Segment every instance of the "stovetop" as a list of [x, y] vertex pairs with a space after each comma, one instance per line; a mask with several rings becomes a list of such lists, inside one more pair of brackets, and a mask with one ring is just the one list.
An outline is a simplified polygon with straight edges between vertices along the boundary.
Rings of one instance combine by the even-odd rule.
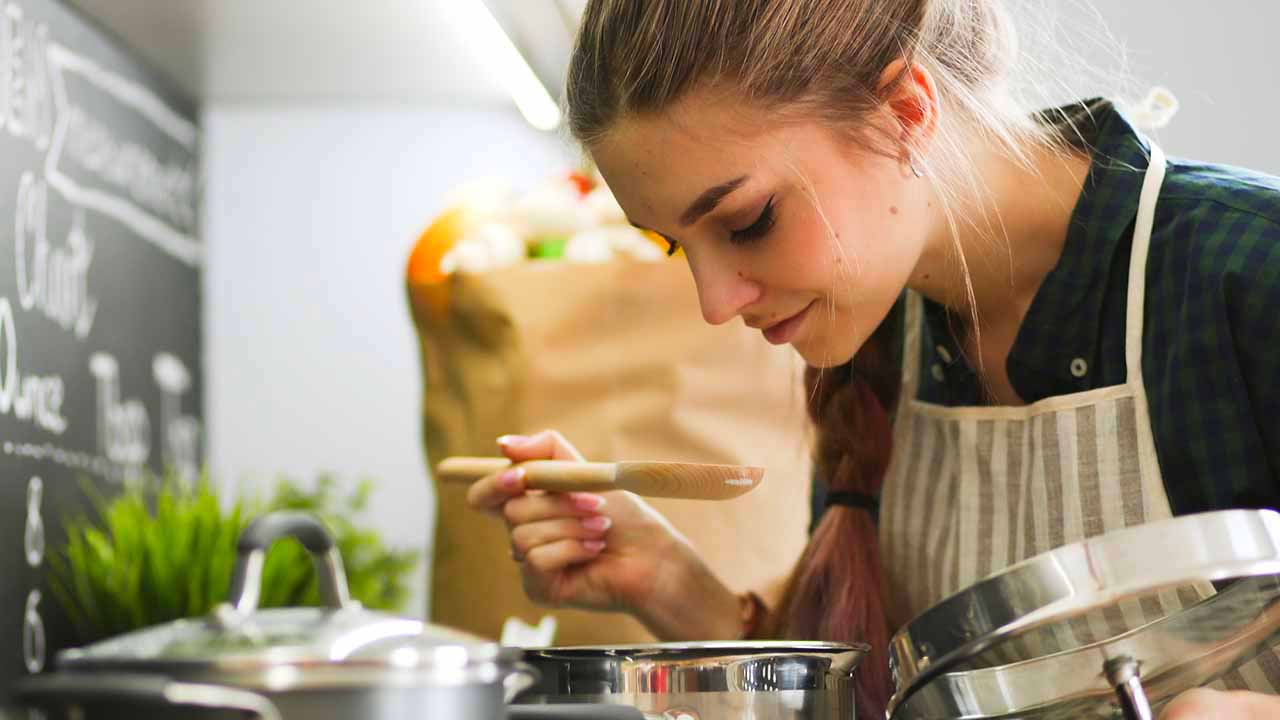
[[644, 720], [644, 715], [639, 711], [630, 707], [615, 705], [585, 704], [575, 705], [513, 705], [508, 707], [508, 720]]

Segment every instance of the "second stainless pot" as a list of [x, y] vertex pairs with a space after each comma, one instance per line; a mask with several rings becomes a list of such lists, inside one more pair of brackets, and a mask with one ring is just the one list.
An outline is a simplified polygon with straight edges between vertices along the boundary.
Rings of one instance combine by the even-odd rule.
[[689, 644], [668, 643], [622, 647], [603, 646], [526, 649], [524, 659], [542, 678], [517, 701], [531, 703], [613, 703], [635, 707], [652, 720], [708, 720], [726, 718], [749, 720], [842, 720], [854, 718], [854, 671], [869, 646], [826, 643], [768, 642], [713, 642]]
[[[14, 690], [19, 702], [46, 709], [53, 717], [81, 717], [87, 720], [176, 716], [174, 706], [184, 706], [181, 717], [245, 717], [245, 711], [268, 720], [402, 720], [420, 720], [424, 717], [493, 720], [506, 717], [505, 700], [530, 682], [531, 672], [519, 662], [519, 652], [465, 634], [413, 620], [367, 611], [350, 598], [340, 559], [331, 536], [317, 520], [299, 513], [278, 513], [256, 519], [241, 536], [230, 598], [206, 618], [178, 621], [130, 633], [84, 648], [64, 651], [57, 656], [58, 673], [26, 680]], [[278, 537], [297, 538], [312, 554], [329, 608], [257, 609], [265, 551]]]

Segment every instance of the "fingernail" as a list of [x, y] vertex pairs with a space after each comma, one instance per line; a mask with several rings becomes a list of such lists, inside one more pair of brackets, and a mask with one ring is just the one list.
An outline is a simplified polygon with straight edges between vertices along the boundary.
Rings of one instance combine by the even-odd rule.
[[606, 531], [612, 524], [611, 517], [600, 515], [584, 518], [581, 523], [585, 529], [595, 531]]
[[586, 550], [592, 553], [599, 553], [605, 548], [605, 542], [601, 540], [589, 540], [583, 541], [583, 545]]
[[571, 501], [575, 508], [585, 511], [596, 511], [605, 505], [605, 498], [601, 496], [587, 493], [571, 493], [570, 496]]
[[521, 435], [509, 434], [498, 437], [497, 441], [498, 445], [503, 447], [517, 445], [522, 445], [528, 442], [529, 437]]
[[505, 470], [498, 477], [499, 484], [504, 488], [508, 490], [513, 490], [519, 487], [521, 481], [525, 473], [523, 468], [516, 467]]

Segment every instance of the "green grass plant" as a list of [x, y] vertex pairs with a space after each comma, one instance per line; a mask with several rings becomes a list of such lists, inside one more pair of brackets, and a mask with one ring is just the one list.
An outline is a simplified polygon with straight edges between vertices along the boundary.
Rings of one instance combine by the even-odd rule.
[[[236, 543], [241, 531], [256, 515], [273, 510], [295, 510], [313, 513], [330, 528], [342, 555], [352, 597], [374, 610], [401, 611], [409, 594], [408, 580], [419, 559], [419, 552], [388, 549], [375, 530], [359, 526], [352, 519], [366, 508], [373, 483], [365, 479], [351, 493], [340, 493], [334, 476], [323, 475], [308, 489], [289, 477], [278, 478], [269, 497], [221, 501], [207, 475], [188, 483], [169, 473], [162, 477], [146, 476], [129, 482], [117, 496], [105, 497], [86, 484], [95, 518], [82, 514], [65, 519], [66, 543], [48, 553], [50, 590], [70, 619], [82, 644], [179, 618], [201, 616], [226, 599], [236, 557]], [[299, 543], [291, 539], [275, 542], [264, 565], [261, 607], [313, 606], [322, 604], [311, 560]]]

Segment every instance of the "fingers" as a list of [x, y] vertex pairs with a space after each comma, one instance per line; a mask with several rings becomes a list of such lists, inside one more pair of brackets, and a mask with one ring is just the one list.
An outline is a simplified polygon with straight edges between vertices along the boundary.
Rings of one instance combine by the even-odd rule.
[[529, 523], [515, 527], [511, 532], [513, 556], [518, 561], [527, 557], [536, 548], [566, 540], [588, 541], [595, 540], [603, 540], [605, 534], [612, 523], [611, 519], [605, 516], [596, 515], [584, 518], [559, 518]]
[[531, 436], [507, 435], [498, 439], [499, 446], [503, 453], [514, 462], [543, 459], [582, 461], [583, 457], [559, 432], [552, 430], [545, 430]]
[[601, 540], [563, 539], [535, 547], [529, 550], [523, 560], [528, 569], [544, 575], [555, 573], [569, 566], [586, 562], [598, 557], [605, 547], [605, 542]]
[[529, 493], [507, 501], [501, 510], [509, 526], [513, 528], [526, 524], [551, 519], [565, 517], [581, 517], [597, 513], [605, 504], [605, 500], [602, 496], [589, 493]]
[[473, 509], [495, 516], [500, 515], [503, 507], [508, 501], [525, 493], [524, 468], [509, 468], [499, 473], [485, 477], [471, 484], [467, 493], [467, 504]]
[[[546, 459], [582, 461], [582, 456], [561, 434], [553, 430], [546, 430], [530, 436], [507, 435], [498, 439], [499, 446], [504, 454], [515, 463], [531, 460]], [[510, 468], [497, 474], [483, 478], [473, 483], [468, 489], [467, 502], [471, 508], [492, 515], [497, 515], [506, 502], [524, 494], [526, 490], [523, 468]]]
[[1249, 691], [1219, 691], [1207, 688], [1194, 688], [1179, 695], [1165, 707], [1160, 716], [1160, 720], [1210, 720], [1214, 718], [1231, 718], [1235, 720], [1259, 720], [1277, 717], [1280, 712], [1280, 697]]
[[1165, 707], [1160, 716], [1160, 720], [1197, 720], [1203, 717], [1212, 717], [1212, 711], [1216, 703], [1217, 692], [1206, 688], [1195, 688], [1181, 694]]
[[[529, 460], [546, 459], [582, 461], [582, 456], [558, 431], [546, 430], [530, 436], [507, 435], [498, 439], [499, 447], [508, 458], [517, 463]], [[512, 468], [474, 482], [468, 489], [467, 502], [471, 508], [494, 516], [508, 500], [525, 493], [524, 470], [520, 468]]]

